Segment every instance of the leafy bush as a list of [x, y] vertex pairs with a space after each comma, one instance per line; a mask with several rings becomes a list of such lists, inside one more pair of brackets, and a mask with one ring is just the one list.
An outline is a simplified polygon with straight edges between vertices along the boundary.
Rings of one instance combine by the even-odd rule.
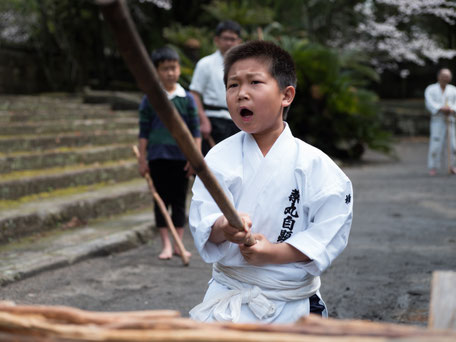
[[[286, 34], [280, 24], [273, 22], [262, 29], [245, 32], [245, 39], [257, 39], [259, 31], [264, 39], [272, 41], [280, 45], [291, 54], [295, 62], [298, 80], [297, 94], [290, 110], [288, 121], [295, 135], [315, 146], [335, 158], [359, 160], [367, 147], [386, 153], [390, 152], [391, 135], [381, 129], [378, 100], [376, 94], [364, 88], [371, 82], [380, 80], [377, 73], [367, 65], [363, 56], [358, 53], [343, 53], [315, 43], [311, 43], [295, 34]], [[175, 25], [164, 30], [165, 35], [182, 56], [182, 84], [187, 85], [190, 81], [194, 65], [188, 57], [188, 41], [197, 40], [198, 54], [204, 56], [215, 50], [209, 35], [202, 35], [201, 28], [184, 27]]]
[[367, 147], [386, 153], [390, 152], [391, 136], [388, 132], [382, 131], [379, 113], [378, 99], [376, 94], [362, 87], [370, 80], [379, 78], [373, 70], [364, 65], [361, 55], [341, 55], [335, 50], [316, 44], [300, 44], [290, 51], [295, 61], [298, 79], [297, 95], [290, 110], [289, 121], [295, 135], [335, 157], [343, 159], [359, 159]]

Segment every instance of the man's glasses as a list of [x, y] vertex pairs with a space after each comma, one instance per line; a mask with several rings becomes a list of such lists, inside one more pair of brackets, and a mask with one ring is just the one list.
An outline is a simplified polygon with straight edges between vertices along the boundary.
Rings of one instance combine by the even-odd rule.
[[223, 36], [223, 35], [219, 37], [219, 39], [225, 42], [228, 42], [233, 43], [239, 40], [239, 38], [237, 37]]

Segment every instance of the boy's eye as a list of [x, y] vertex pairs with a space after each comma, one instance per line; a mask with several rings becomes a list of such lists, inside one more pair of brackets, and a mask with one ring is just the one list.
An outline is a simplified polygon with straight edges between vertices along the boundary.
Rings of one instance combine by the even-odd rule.
[[260, 84], [261, 82], [262, 81], [254, 80], [250, 83], [255, 84]]
[[235, 83], [230, 83], [232, 84], [228, 84], [228, 88], [232, 88], [237, 86], [237, 84]]

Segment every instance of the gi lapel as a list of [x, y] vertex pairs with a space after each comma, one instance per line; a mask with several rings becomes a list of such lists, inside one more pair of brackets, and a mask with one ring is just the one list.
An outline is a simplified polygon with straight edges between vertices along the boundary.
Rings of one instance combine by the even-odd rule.
[[250, 134], [246, 134], [243, 144], [243, 150], [244, 176], [243, 174], [244, 185], [236, 204], [237, 211], [247, 213], [252, 216], [259, 202], [261, 202], [262, 194], [267, 187], [285, 171], [289, 168], [293, 168], [296, 151], [296, 143], [287, 124], [284, 130], [265, 157], [264, 158], [255, 140]]

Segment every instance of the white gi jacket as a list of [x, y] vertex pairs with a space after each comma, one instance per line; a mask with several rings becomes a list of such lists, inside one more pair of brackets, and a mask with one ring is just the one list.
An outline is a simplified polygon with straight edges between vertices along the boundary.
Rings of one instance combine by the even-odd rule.
[[[212, 225], [222, 213], [198, 177], [195, 181], [190, 211], [190, 226], [197, 249], [206, 262], [231, 267], [235, 270], [243, 271], [257, 279], [260, 290], [265, 290], [263, 279], [277, 284], [276, 293], [280, 294], [287, 289], [287, 285], [311, 281], [310, 295], [318, 292], [319, 276], [343, 250], [347, 243], [352, 220], [352, 186], [350, 180], [331, 159], [319, 150], [294, 137], [286, 123], [285, 129], [264, 158], [253, 136], [242, 131], [218, 144], [210, 150], [206, 157], [206, 161], [229, 198], [239, 212], [248, 213], [252, 221], [252, 233], [262, 233], [271, 242], [289, 243], [313, 260], [307, 263], [299, 262], [279, 265], [253, 266], [248, 264], [240, 254], [238, 245], [226, 241], [218, 245], [208, 241]], [[205, 321], [226, 320], [245, 322], [292, 322], [309, 313], [308, 297], [289, 301], [270, 296], [270, 307], [261, 315], [253, 313], [249, 304], [252, 294], [241, 294], [237, 300], [243, 302], [239, 313], [234, 299], [217, 310], [197, 307], [189, 313], [192, 318]], [[214, 270], [203, 304], [225, 296], [231, 286], [217, 281], [217, 266]], [[241, 283], [246, 291], [255, 289], [255, 297], [258, 288], [252, 284]], [[296, 293], [290, 292], [292, 299], [301, 289]]]
[[[450, 166], [456, 166], [456, 141], [455, 126], [456, 98], [456, 87], [450, 84], [446, 85], [445, 89], [443, 92], [439, 83], [435, 83], [428, 86], [425, 91], [425, 104], [427, 109], [431, 114], [429, 147], [428, 154], [428, 169], [437, 169], [441, 167], [441, 158], [442, 152], [446, 147], [447, 138], [450, 142]], [[453, 115], [446, 117], [439, 109], [447, 104], [453, 111]]]
[[425, 91], [425, 104], [428, 111], [433, 115], [437, 114], [441, 108], [446, 104], [454, 111], [456, 111], [456, 87], [450, 84], [446, 85], [445, 89], [443, 92], [439, 83], [435, 83], [428, 86]]

